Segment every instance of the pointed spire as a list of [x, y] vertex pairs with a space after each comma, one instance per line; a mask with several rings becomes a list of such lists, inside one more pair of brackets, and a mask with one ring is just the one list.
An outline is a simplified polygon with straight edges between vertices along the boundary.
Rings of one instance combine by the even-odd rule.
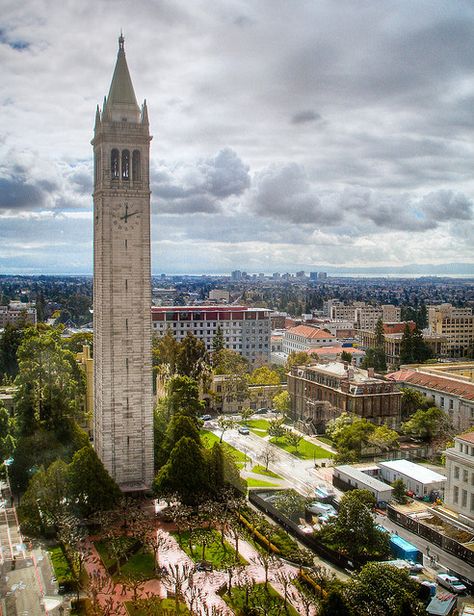
[[144, 102], [142, 108], [142, 116], [141, 118], [142, 124], [149, 125], [148, 113], [146, 99], [144, 99]]
[[119, 45], [118, 54], [113, 76], [107, 101], [107, 116], [113, 120], [120, 121], [126, 118], [126, 121], [139, 122], [139, 110], [125, 56], [124, 43], [124, 38], [122, 32], [118, 38]]
[[101, 120], [100, 115], [100, 111], [99, 106], [98, 104], [96, 109], [95, 124], [95, 130], [97, 130], [100, 124]]

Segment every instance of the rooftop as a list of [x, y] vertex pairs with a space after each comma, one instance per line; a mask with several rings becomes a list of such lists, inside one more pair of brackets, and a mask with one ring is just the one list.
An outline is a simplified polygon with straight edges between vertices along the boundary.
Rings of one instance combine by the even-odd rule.
[[388, 379], [428, 388], [447, 393], [453, 394], [469, 400], [474, 400], [474, 384], [454, 378], [440, 376], [425, 372], [419, 372], [415, 370], [405, 369], [387, 375]]
[[[379, 383], [383, 381], [375, 377], [369, 377], [368, 371], [363, 369], [352, 366], [346, 368], [343, 362], [337, 361], [329, 361], [326, 363], [319, 363], [306, 367], [306, 370], [310, 370], [321, 373], [327, 374], [331, 376], [342, 377], [348, 378], [351, 383], [358, 383], [362, 384], [373, 383]], [[324, 352], [324, 347], [322, 351]]]
[[340, 471], [353, 479], [360, 481], [371, 488], [379, 492], [390, 491], [394, 489], [388, 484], [379, 480], [350, 465], [342, 465], [337, 467], [333, 470]]
[[308, 325], [299, 325], [288, 330], [287, 329], [288, 333], [312, 339], [325, 339], [330, 338], [335, 339], [334, 335], [321, 329], [316, 328]]
[[332, 346], [325, 347], [321, 347], [316, 349], [309, 349], [307, 354], [335, 355], [343, 353], [341, 352], [346, 352], [350, 354], [355, 354], [364, 355], [365, 353], [360, 349], [352, 347]]
[[461, 434], [456, 436], [455, 438], [461, 440], [474, 444], [474, 431], [463, 434]]
[[231, 306], [215, 305], [211, 306], [207, 305], [203, 306], [181, 306], [152, 306], [152, 313], [181, 312], [240, 312], [244, 311], [261, 312], [269, 312], [269, 309], [265, 308], [256, 308], [245, 306]]
[[405, 475], [417, 481], [422, 484], [428, 484], [436, 482], [446, 481], [446, 477], [421, 465], [413, 463], [410, 460], [392, 460], [390, 461], [378, 462], [378, 466], [390, 469]]

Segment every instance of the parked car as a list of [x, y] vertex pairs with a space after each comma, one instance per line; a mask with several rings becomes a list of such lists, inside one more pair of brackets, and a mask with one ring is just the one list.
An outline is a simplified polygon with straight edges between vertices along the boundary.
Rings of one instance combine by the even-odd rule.
[[212, 563], [204, 560], [197, 563], [195, 569], [199, 572], [212, 572], [213, 568]]
[[255, 414], [266, 414], [267, 412], [267, 408], [260, 408], [255, 411]]
[[206, 414], [201, 417], [201, 419], [204, 421], [210, 421], [212, 418], [212, 416], [208, 414]]
[[318, 502], [320, 501], [316, 501], [307, 506], [307, 510], [311, 513], [318, 515], [333, 516], [337, 515], [335, 508], [331, 505], [326, 503]]
[[410, 573], [418, 573], [422, 571], [423, 571], [423, 565], [419, 563], [412, 561], [408, 561], [408, 562], [410, 566]]
[[442, 573], [437, 575], [436, 579], [438, 583], [446, 588], [452, 592], [457, 593], [463, 593], [467, 591], [466, 586], [460, 582], [460, 581], [457, 577], [444, 573]]
[[238, 433], [244, 435], [248, 435], [250, 431], [249, 432], [249, 428], [242, 426], [238, 428]]

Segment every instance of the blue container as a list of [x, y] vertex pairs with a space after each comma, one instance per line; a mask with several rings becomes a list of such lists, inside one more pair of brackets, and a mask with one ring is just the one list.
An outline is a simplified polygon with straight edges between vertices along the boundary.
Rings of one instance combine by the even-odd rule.
[[393, 555], [397, 558], [410, 561], [423, 563], [422, 554], [418, 548], [401, 537], [397, 535], [392, 535], [390, 539], [390, 548]]

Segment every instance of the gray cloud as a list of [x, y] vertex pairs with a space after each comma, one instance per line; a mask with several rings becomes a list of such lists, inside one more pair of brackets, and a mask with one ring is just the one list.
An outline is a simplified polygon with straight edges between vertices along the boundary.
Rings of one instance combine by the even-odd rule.
[[321, 115], [313, 110], [305, 110], [296, 113], [292, 116], [291, 121], [294, 124], [301, 124], [318, 121], [321, 119]]

